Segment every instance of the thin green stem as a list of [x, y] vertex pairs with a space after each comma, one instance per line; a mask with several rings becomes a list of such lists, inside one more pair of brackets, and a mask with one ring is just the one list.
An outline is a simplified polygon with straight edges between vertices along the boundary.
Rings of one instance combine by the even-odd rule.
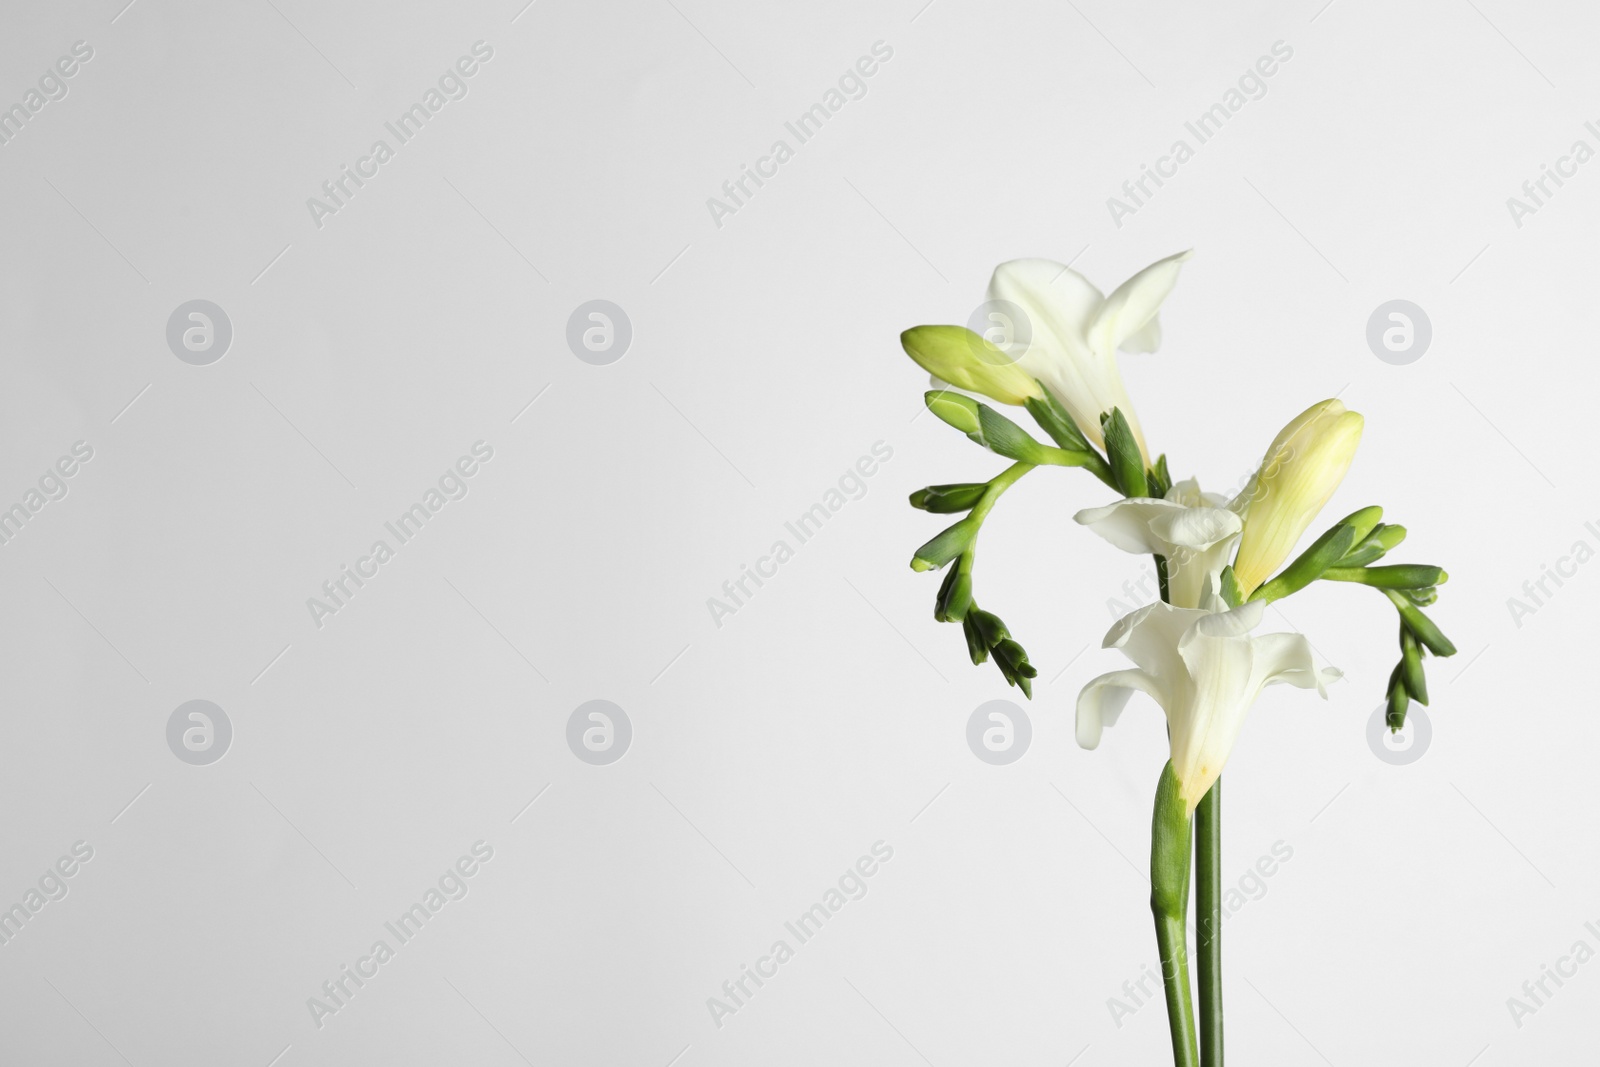
[[1198, 975], [1201, 1055], [1203, 1067], [1223, 1067], [1223, 995], [1221, 945], [1221, 838], [1220, 777], [1197, 806], [1195, 818], [1196, 852], [1195, 870], [1197, 935], [1199, 939]]
[[970, 513], [970, 518], [981, 524], [1000, 497], [1010, 486], [1033, 469], [1035, 465], [1027, 462], [1018, 461], [989, 481], [983, 495]]

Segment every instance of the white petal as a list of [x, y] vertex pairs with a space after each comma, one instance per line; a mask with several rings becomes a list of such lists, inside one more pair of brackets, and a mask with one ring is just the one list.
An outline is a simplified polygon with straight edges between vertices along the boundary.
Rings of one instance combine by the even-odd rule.
[[1153, 519], [1166, 513], [1186, 510], [1182, 505], [1151, 498], [1127, 498], [1099, 508], [1084, 509], [1075, 515], [1075, 521], [1090, 528], [1115, 547], [1127, 552], [1139, 554], [1165, 554], [1169, 546], [1166, 541], [1152, 531]]
[[1173, 604], [1183, 607], [1204, 608], [1209, 612], [1227, 610], [1225, 605], [1212, 606], [1209, 595], [1219, 589], [1221, 573], [1228, 563], [1238, 539], [1238, 533], [1233, 533], [1206, 547], [1197, 549], [1175, 544], [1167, 559], [1169, 598]]
[[1204, 501], [1197, 479], [1190, 478], [1178, 482], [1172, 485], [1165, 497], [1167, 501], [1181, 504], [1187, 507], [1199, 507]]
[[[1018, 259], [999, 264], [993, 273], [988, 290], [988, 299], [1008, 301], [1021, 309], [1028, 318], [1028, 328], [1034, 344], [1043, 346], [1038, 355], [1052, 362], [1062, 357], [1078, 355], [1104, 300], [1099, 290], [1080, 274], [1061, 264], [1045, 259]], [[1031, 349], [1020, 361], [1026, 370], [1035, 350]]]
[[1250, 601], [1226, 612], [1210, 614], [1196, 622], [1192, 633], [1185, 636], [1191, 640], [1203, 638], [1225, 638], [1240, 637], [1249, 633], [1259, 624], [1263, 616], [1265, 605], [1262, 601]]
[[1091, 750], [1098, 746], [1104, 727], [1114, 724], [1134, 691], [1145, 692], [1160, 702], [1164, 699], [1161, 687], [1154, 678], [1137, 669], [1129, 669], [1103, 675], [1091, 680], [1079, 694], [1076, 712], [1076, 738], [1080, 746]]
[[1189, 672], [1192, 687], [1191, 700], [1182, 714], [1170, 716], [1173, 767], [1182, 786], [1182, 794], [1192, 810], [1221, 772], [1262, 684], [1254, 672], [1254, 643], [1247, 633], [1233, 633], [1251, 618], [1238, 610], [1201, 619], [1180, 641], [1180, 652]]
[[1147, 463], [1151, 460], [1139, 424], [1117, 369], [1114, 348], [1096, 348], [1089, 339], [1104, 301], [1098, 289], [1072, 269], [1047, 259], [1020, 259], [998, 265], [989, 284], [989, 300], [1005, 300], [1017, 306], [1025, 315], [1032, 340], [1017, 362], [1021, 368], [1046, 384], [1066, 408], [1086, 437], [1097, 446], [1103, 444], [1099, 416], [1116, 408], [1123, 410]]
[[1316, 689], [1322, 698], [1327, 699], [1326, 685], [1343, 675], [1336, 668], [1317, 669], [1309, 641], [1303, 635], [1278, 633], [1266, 635], [1256, 639], [1256, 672], [1262, 677], [1262, 685], [1285, 683], [1304, 689]]
[[[1207, 580], [1212, 581], [1226, 564], [1240, 530], [1240, 518], [1231, 512], [1207, 506], [1189, 507], [1172, 500], [1133, 498], [1077, 513], [1076, 521], [1093, 529], [1114, 546], [1131, 553], [1160, 555], [1167, 558], [1170, 596], [1174, 605], [1188, 608], [1199, 607]], [[1174, 487], [1173, 494], [1180, 493], [1180, 487]]]
[[1091, 343], [1099, 351], [1110, 353], [1140, 333], [1156, 316], [1162, 303], [1175, 286], [1181, 264], [1193, 254], [1190, 250], [1162, 259], [1140, 271], [1117, 288], [1103, 303], [1090, 330]]
[[[1149, 522], [1151, 532], [1168, 544], [1196, 550], [1206, 549], [1240, 532], [1242, 525], [1239, 516], [1227, 510], [1210, 507], [1182, 507], [1177, 510], [1172, 510], [1168, 509], [1152, 513]], [[1151, 502], [1165, 504], [1165, 500]]]
[[1142, 327], [1123, 339], [1118, 346], [1119, 350], [1126, 353], [1141, 354], [1152, 353], [1158, 350], [1162, 341], [1162, 333], [1158, 314]]
[[1106, 634], [1102, 647], [1119, 649], [1140, 668], [1160, 680], [1174, 680], [1172, 691], [1176, 692], [1176, 680], [1187, 677], [1188, 670], [1181, 656], [1180, 645], [1184, 637], [1205, 614], [1197, 609], [1177, 607], [1158, 601], [1130, 613], [1116, 622]]

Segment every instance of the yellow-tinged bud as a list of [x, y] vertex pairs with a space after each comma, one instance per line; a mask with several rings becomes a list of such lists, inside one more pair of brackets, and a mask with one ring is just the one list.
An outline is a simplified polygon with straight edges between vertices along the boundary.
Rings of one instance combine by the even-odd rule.
[[1293, 552], [1297, 542], [1339, 486], [1352, 461], [1365, 423], [1361, 415], [1348, 410], [1335, 398], [1314, 405], [1289, 423], [1276, 437], [1250, 487], [1238, 555], [1233, 569], [1246, 596], [1270, 576]]
[[985, 338], [962, 326], [948, 325], [923, 325], [904, 331], [901, 336], [903, 348], [912, 359], [931, 374], [955, 387], [984, 395], [1005, 404], [1022, 405], [1029, 399], [1043, 397], [1043, 387], [1005, 353]]

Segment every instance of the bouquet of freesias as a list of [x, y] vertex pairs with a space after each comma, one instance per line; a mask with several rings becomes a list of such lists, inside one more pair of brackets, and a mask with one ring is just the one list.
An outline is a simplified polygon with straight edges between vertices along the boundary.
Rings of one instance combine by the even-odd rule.
[[[1190, 252], [1154, 262], [1106, 296], [1068, 266], [1041, 259], [1014, 260], [995, 268], [985, 306], [997, 329], [983, 336], [962, 326], [920, 325], [901, 334], [903, 349], [935, 379], [925, 405], [940, 419], [1011, 463], [987, 482], [931, 485], [910, 495], [914, 508], [964, 516], [914, 551], [914, 571], [947, 570], [935, 602], [935, 620], [960, 624], [974, 665], [992, 659], [1007, 682], [1029, 695], [1037, 670], [998, 614], [979, 607], [972, 590], [978, 535], [1005, 490], [1038, 467], [1082, 467], [1118, 496], [1113, 502], [1078, 512], [1076, 520], [1121, 550], [1153, 556], [1162, 598], [1117, 620], [1103, 640], [1135, 665], [1093, 678], [1077, 697], [1076, 738], [1092, 750], [1136, 691], [1153, 699], [1166, 715], [1171, 752], [1155, 790], [1150, 876], [1174, 1060], [1179, 1067], [1221, 1067], [1223, 1042], [1220, 934], [1220, 774], [1252, 704], [1266, 685], [1285, 683], [1323, 695], [1338, 671], [1316, 664], [1309, 641], [1298, 633], [1256, 633], [1267, 605], [1322, 581], [1362, 584], [1379, 592], [1398, 613], [1399, 661], [1387, 683], [1387, 723], [1395, 731], [1403, 726], [1410, 701], [1428, 703], [1423, 657], [1453, 655], [1456, 649], [1424, 611], [1448, 576], [1437, 566], [1382, 562], [1406, 537], [1405, 527], [1383, 523], [1381, 507], [1363, 507], [1335, 523], [1291, 559], [1300, 540], [1340, 484], [1355, 455], [1364, 420], [1334, 398], [1314, 404], [1285, 425], [1242, 490], [1231, 499], [1204, 492], [1193, 478], [1173, 482], [1165, 454], [1153, 455], [1118, 372], [1118, 352], [1153, 353], [1162, 341], [1158, 313]], [[1200, 1027], [1197, 1040], [1186, 935], [1192, 857], [1194, 862]], [[1050, 443], [1044, 443], [983, 399], [1025, 409]]]

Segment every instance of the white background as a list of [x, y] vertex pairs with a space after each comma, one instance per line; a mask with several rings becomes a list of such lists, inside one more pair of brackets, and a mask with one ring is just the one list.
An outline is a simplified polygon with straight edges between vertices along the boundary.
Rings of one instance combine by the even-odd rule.
[[[1581, 5], [1462, 2], [1209, 5], [923, 1], [760, 5], [704, 0], [435, 4], [98, 0], [7, 7], [0, 30], [0, 105], [10, 106], [80, 40], [94, 55], [0, 152], [0, 508], [17, 503], [77, 440], [95, 454], [0, 552], [0, 907], [19, 901], [77, 840], [95, 855], [0, 951], [0, 1061], [9, 1064], [1080, 1064], [1157, 1064], [1168, 1054], [1159, 1002], [1115, 1022], [1108, 1002], [1155, 957], [1144, 878], [1151, 796], [1165, 748], [1159, 714], [1136, 705], [1093, 754], [1074, 745], [1070, 709], [1084, 680], [1124, 663], [1099, 647], [1112, 597], [1146, 568], [1070, 522], [1108, 493], [1081, 471], [1040, 470], [1005, 497], [986, 530], [977, 597], [1003, 615], [1039, 667], [1030, 750], [1009, 767], [980, 763], [965, 743], [966, 719], [982, 701], [1019, 698], [929, 615], [938, 579], [905, 566], [939, 522], [905, 506], [918, 485], [990, 476], [1000, 464], [918, 410], [926, 378], [900, 354], [896, 333], [918, 322], [966, 322], [995, 263], [1022, 255], [1068, 260], [1107, 290], [1156, 257], [1196, 248], [1164, 312], [1165, 348], [1123, 364], [1151, 443], [1210, 489], [1234, 486], [1289, 416], [1336, 393], [1368, 419], [1360, 455], [1328, 518], [1377, 502], [1412, 532], [1398, 558], [1445, 565], [1453, 575], [1435, 614], [1462, 652], [1433, 666], [1432, 744], [1409, 766], [1380, 761], [1365, 735], [1395, 657], [1393, 611], [1366, 589], [1318, 586], [1268, 613], [1269, 629], [1300, 628], [1345, 676], [1329, 699], [1274, 689], [1259, 704], [1227, 769], [1225, 879], [1234, 886], [1278, 841], [1294, 851], [1226, 927], [1230, 1052], [1239, 1064], [1571, 1064], [1594, 1047], [1600, 963], [1588, 963], [1518, 1028], [1506, 1001], [1600, 923], [1594, 789], [1592, 566], [1515, 620], [1506, 602], [1595, 531], [1592, 232], [1600, 218], [1600, 163], [1589, 164], [1517, 227], [1505, 202], [1600, 119], [1594, 13]], [[306, 603], [479, 440], [494, 458], [336, 614], [315, 625]], [[479, 839], [494, 858], [336, 1014], [315, 1023], [307, 1003]], [[480, 39], [494, 54], [411, 142], [320, 228], [305, 205]], [[738, 213], [715, 224], [705, 204], [881, 40], [894, 56]], [[1280, 40], [1294, 55], [1147, 204], [1115, 226], [1106, 203]], [[706, 1005], [880, 839], [894, 858], [720, 1028]], [[707, 602], [881, 440], [894, 455], [734, 616], [714, 626]], [[595, 697], [624, 707], [635, 734], [620, 762], [591, 767], [566, 746], [568, 715]], [[1393, 367], [1367, 349], [1367, 316], [1396, 297], [1424, 307], [1435, 337], [1421, 360]], [[223, 760], [191, 767], [167, 748], [167, 718], [192, 698], [222, 706], [235, 733]], [[167, 347], [167, 317], [192, 298], [221, 305], [235, 334], [221, 361], [193, 367]], [[594, 367], [567, 348], [567, 317], [592, 298], [622, 306], [634, 336], [621, 361]]]

